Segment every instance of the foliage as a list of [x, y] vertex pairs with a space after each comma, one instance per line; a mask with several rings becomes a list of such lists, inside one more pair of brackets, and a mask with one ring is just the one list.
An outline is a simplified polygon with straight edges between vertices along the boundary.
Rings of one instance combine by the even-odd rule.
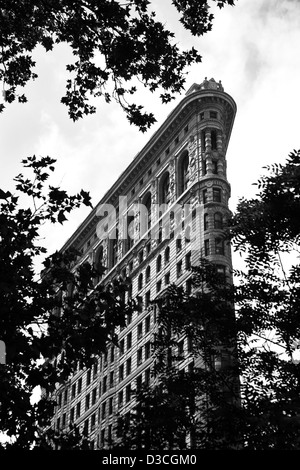
[[242, 376], [241, 390], [243, 403], [243, 429], [245, 447], [251, 449], [299, 449], [300, 425], [300, 404], [299, 400], [300, 382], [300, 366], [297, 351], [300, 335], [299, 310], [300, 292], [299, 243], [300, 151], [292, 151], [285, 164], [275, 164], [266, 168], [268, 173], [257, 182], [258, 193], [256, 197], [250, 200], [241, 200], [231, 223], [232, 240], [234, 248], [244, 254], [245, 262], [245, 271], [235, 271], [236, 292], [235, 298], [240, 364]]
[[[63, 190], [57, 187], [45, 186], [50, 172], [54, 170], [55, 160], [48, 157], [38, 159], [34, 156], [23, 161], [24, 166], [35, 175], [33, 179], [27, 178], [22, 175], [16, 177], [16, 194], [1, 190], [0, 237], [0, 258], [1, 262], [0, 281], [1, 314], [0, 321], [0, 335], [6, 346], [6, 365], [0, 365], [0, 413], [1, 431], [14, 438], [14, 448], [27, 448], [38, 441], [38, 430], [49, 424], [49, 419], [52, 415], [54, 403], [47, 399], [47, 394], [53, 391], [57, 383], [63, 381], [76, 369], [79, 359], [84, 367], [91, 365], [94, 356], [105, 350], [107, 341], [115, 341], [115, 326], [124, 324], [126, 312], [131, 311], [131, 305], [124, 305], [123, 296], [126, 285], [119, 283], [107, 287], [95, 286], [93, 280], [100, 273], [87, 263], [76, 267], [78, 253], [74, 250], [55, 253], [46, 259], [44, 271], [40, 279], [35, 273], [35, 260], [47, 251], [39, 245], [39, 230], [44, 223], [63, 223], [68, 213], [82, 204], [91, 206], [89, 194], [82, 190], [78, 195], [70, 196]], [[34, 405], [31, 401], [32, 392], [37, 385], [45, 391], [40, 402]]]
[[[97, 109], [90, 102], [90, 97], [103, 97], [107, 103], [115, 99], [124, 110], [130, 123], [136, 124], [143, 132], [155, 122], [154, 114], [143, 111], [143, 106], [127, 101], [137, 90], [135, 82], [141, 82], [152, 92], [159, 90], [162, 102], [168, 102], [182, 89], [185, 81], [185, 69], [189, 64], [200, 62], [201, 58], [195, 48], [182, 52], [176, 43], [175, 34], [168, 30], [165, 25], [158, 21], [149, 0], [132, 0], [123, 2], [107, 0], [48, 0], [44, 1], [28, 0], [2, 0], [0, 11], [0, 78], [5, 84], [5, 95], [7, 104], [18, 98], [18, 102], [27, 102], [25, 94], [19, 94], [18, 89], [25, 86], [29, 80], [37, 78], [34, 68], [33, 51], [39, 45], [50, 52], [56, 44], [67, 43], [73, 52], [74, 61], [66, 66], [70, 76], [66, 85], [66, 94], [61, 100], [68, 108], [70, 116], [74, 121], [86, 114], [94, 113]], [[212, 26], [213, 16], [209, 11], [209, 0], [173, 0], [173, 4], [180, 14], [180, 20], [183, 25], [192, 35], [199, 36], [210, 30]], [[234, 0], [213, 0], [221, 9], [225, 4], [234, 5]]]
[[[145, 386], [136, 391], [136, 406], [132, 413], [119, 419], [119, 446], [131, 449], [146, 449], [157, 450], [194, 448], [211, 449], [224, 449], [229, 441], [229, 435], [232, 440], [230, 447], [235, 447], [233, 428], [237, 427], [238, 417], [238, 385], [235, 353], [236, 352], [234, 320], [232, 305], [232, 287], [216, 270], [215, 266], [202, 259], [200, 265], [193, 268], [195, 292], [192, 296], [186, 294], [182, 287], [171, 285], [165, 294], [154, 304], [157, 312], [157, 330], [152, 343], [154, 360], [153, 365], [153, 385], [149, 387]], [[183, 339], [188, 345], [188, 349], [183, 347]]]
[[[214, 276], [213, 267], [204, 261], [194, 272], [196, 294], [188, 297], [181, 288], [173, 286], [158, 303], [158, 316], [159, 334], [154, 344], [154, 386], [137, 392], [135, 410], [119, 422], [127, 434], [119, 440], [127, 447], [163, 450], [168, 449], [184, 449], [186, 445], [203, 449], [300, 450], [300, 361], [299, 352], [300, 324], [299, 319], [300, 285], [299, 246], [300, 151], [292, 151], [285, 164], [275, 164], [266, 168], [267, 172], [257, 183], [258, 195], [250, 200], [242, 199], [230, 223], [230, 233], [233, 248], [243, 255], [245, 270], [234, 270], [234, 287], [224, 284]], [[183, 336], [189, 338], [195, 360], [192, 368], [187, 369], [189, 355], [178, 354], [178, 345]], [[184, 360], [184, 370], [178, 366]], [[186, 436], [190, 436], [191, 441], [186, 443]], [[220, 354], [223, 360], [220, 367]]]

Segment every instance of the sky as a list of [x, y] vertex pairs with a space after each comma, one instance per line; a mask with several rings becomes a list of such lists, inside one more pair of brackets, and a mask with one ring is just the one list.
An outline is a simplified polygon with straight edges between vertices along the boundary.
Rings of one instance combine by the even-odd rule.
[[[152, 0], [159, 19], [175, 32], [177, 41], [183, 49], [193, 46], [197, 48], [202, 56], [202, 63], [187, 68], [186, 91], [194, 83], [201, 83], [205, 77], [221, 80], [225, 90], [237, 102], [237, 113], [227, 154], [228, 177], [232, 190], [230, 208], [234, 210], [239, 198], [252, 196], [256, 193], [253, 184], [263, 172], [262, 166], [276, 162], [284, 162], [290, 151], [300, 148], [299, 116], [300, 102], [300, 2], [296, 0], [238, 0], [235, 7], [227, 6], [221, 10], [214, 8], [215, 18], [212, 31], [201, 38], [192, 38], [178, 22], [178, 15], [170, 0]], [[184, 93], [169, 104], [163, 106], [158, 97], [145, 91], [140, 94], [139, 98], [149, 111], [154, 112], [157, 122], [149, 131], [143, 134], [135, 127], [129, 124], [123, 111], [115, 103], [107, 104], [97, 100], [98, 112], [75, 123], [69, 119], [66, 107], [59, 102], [64, 93], [66, 75], [65, 66], [72, 56], [67, 46], [63, 45], [48, 54], [38, 48], [35, 53], [39, 78], [24, 89], [30, 101], [26, 104], [11, 103], [0, 116], [0, 152], [1, 158], [0, 187], [4, 190], [12, 189], [13, 178], [22, 171], [21, 160], [33, 154], [57, 158], [56, 170], [50, 182], [76, 194], [81, 188], [90, 192], [94, 206], [125, 169], [183, 97]], [[63, 226], [47, 228], [41, 236], [50, 253], [60, 248], [89, 213], [88, 207], [73, 212]]]

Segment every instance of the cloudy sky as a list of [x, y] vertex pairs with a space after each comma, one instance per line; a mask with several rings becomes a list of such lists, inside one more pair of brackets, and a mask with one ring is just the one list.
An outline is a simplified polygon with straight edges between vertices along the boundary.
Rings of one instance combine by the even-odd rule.
[[[203, 57], [202, 63], [188, 69], [186, 90], [195, 82], [200, 83], [206, 77], [222, 81], [224, 88], [236, 101], [238, 110], [227, 155], [228, 165], [228, 178], [232, 186], [231, 209], [235, 207], [239, 197], [253, 195], [255, 190], [252, 184], [261, 174], [263, 165], [275, 162], [283, 162], [291, 150], [300, 148], [299, 118], [300, 102], [300, 2], [296, 0], [238, 0], [235, 7], [227, 7], [216, 12], [213, 30], [200, 39], [191, 38], [178, 24], [176, 11], [169, 0], [155, 0], [158, 16], [175, 32], [183, 48], [195, 45]], [[59, 102], [64, 92], [65, 66], [71, 56], [66, 46], [60, 46], [53, 52], [45, 54], [41, 49], [36, 51], [38, 79], [25, 88], [30, 103], [9, 105], [0, 116], [0, 145], [1, 159], [0, 188], [11, 189], [13, 177], [22, 171], [21, 159], [32, 154], [47, 155], [58, 159], [52, 183], [74, 193], [82, 188], [90, 191], [93, 203], [96, 204], [164, 120], [182, 97], [167, 105], [161, 105], [159, 99], [145, 92], [141, 97], [149, 111], [154, 111], [158, 122], [145, 135], [129, 124], [123, 112], [114, 104], [107, 105], [99, 101], [97, 114], [74, 123], [68, 117], [66, 107]], [[50, 252], [60, 248], [88, 213], [86, 208], [74, 212], [64, 226], [46, 231], [44, 241]]]

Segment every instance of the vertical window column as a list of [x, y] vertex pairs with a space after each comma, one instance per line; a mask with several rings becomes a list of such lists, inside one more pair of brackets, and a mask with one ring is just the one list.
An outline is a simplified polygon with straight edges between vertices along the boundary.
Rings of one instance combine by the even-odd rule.
[[211, 151], [211, 131], [210, 129], [206, 129], [205, 132], [205, 151]]

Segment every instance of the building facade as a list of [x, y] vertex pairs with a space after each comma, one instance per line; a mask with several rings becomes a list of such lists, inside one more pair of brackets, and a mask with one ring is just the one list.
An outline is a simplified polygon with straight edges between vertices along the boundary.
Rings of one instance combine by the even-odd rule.
[[[63, 247], [62, 251], [74, 246], [83, 254], [79, 262], [88, 261], [96, 266], [100, 264], [107, 267], [105, 274], [95, 282], [109, 283], [118, 276], [131, 278], [131, 291], [127, 294], [138, 301], [139, 309], [127, 321], [126, 326], [118, 331], [119, 347], [109, 345], [107, 350], [90, 370], [80, 370], [57, 390], [57, 406], [52, 425], [57, 429], [67, 429], [72, 422], [84, 429], [96, 449], [106, 448], [107, 442], [114, 438], [114, 426], [117, 414], [126, 414], [133, 404], [132, 390], [151, 381], [151, 340], [155, 325], [155, 313], [150, 303], [171, 283], [182, 284], [187, 291], [191, 292], [190, 265], [197, 265], [201, 256], [215, 263], [219, 272], [231, 277], [231, 247], [223, 242], [222, 235], [223, 224], [229, 212], [228, 207], [230, 188], [226, 175], [226, 154], [236, 112], [236, 103], [224, 90], [221, 82], [206, 79], [200, 84], [194, 84], [162, 125]], [[188, 367], [192, 359], [187, 356], [183, 367]]]

